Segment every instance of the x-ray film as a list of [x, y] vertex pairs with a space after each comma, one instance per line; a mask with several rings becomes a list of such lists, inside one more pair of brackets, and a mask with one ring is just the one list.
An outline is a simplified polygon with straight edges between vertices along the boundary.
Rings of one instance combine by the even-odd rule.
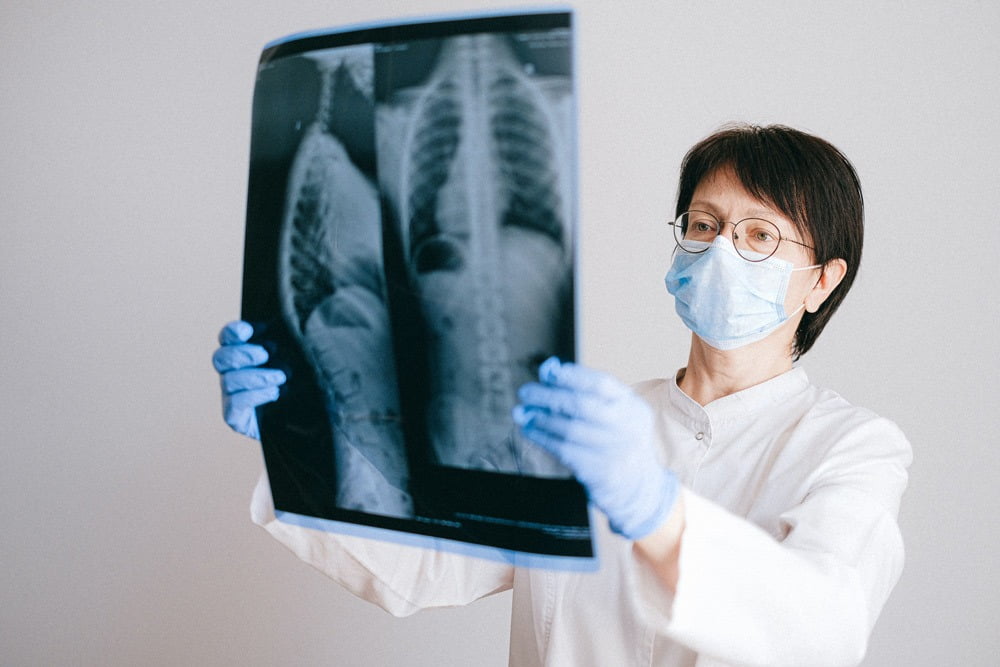
[[277, 400], [258, 409], [264, 455], [276, 511], [282, 520], [314, 528], [380, 537], [535, 565], [586, 569], [594, 563], [585, 492], [564, 467], [519, 434], [510, 415], [519, 385], [536, 378], [539, 363], [553, 354], [567, 361], [575, 358], [574, 254], [576, 208], [575, 115], [571, 15], [564, 10], [362, 26], [293, 36], [268, 45], [261, 56], [254, 92], [242, 316], [255, 326], [254, 340], [270, 351], [269, 366], [283, 369], [289, 378]]

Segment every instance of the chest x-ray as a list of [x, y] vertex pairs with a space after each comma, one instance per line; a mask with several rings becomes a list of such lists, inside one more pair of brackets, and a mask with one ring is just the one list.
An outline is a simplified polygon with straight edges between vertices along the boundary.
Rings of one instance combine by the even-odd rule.
[[559, 463], [518, 434], [511, 418], [518, 386], [536, 377], [538, 364], [550, 355], [574, 358], [575, 115], [569, 14], [547, 13], [386, 26], [292, 38], [269, 46], [263, 54], [255, 88], [244, 286], [244, 314], [289, 380], [277, 402], [260, 409], [262, 440], [276, 510], [300, 523], [332, 530], [345, 522], [527, 552], [565, 556], [591, 556], [584, 492]]

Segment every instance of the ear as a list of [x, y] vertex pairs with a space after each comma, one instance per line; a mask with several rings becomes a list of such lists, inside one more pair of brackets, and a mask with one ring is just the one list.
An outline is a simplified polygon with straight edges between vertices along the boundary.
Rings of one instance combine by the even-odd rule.
[[840, 257], [829, 261], [821, 267], [821, 274], [815, 285], [807, 296], [804, 302], [806, 310], [811, 313], [815, 313], [830, 294], [840, 283], [846, 274], [847, 268], [847, 262]]

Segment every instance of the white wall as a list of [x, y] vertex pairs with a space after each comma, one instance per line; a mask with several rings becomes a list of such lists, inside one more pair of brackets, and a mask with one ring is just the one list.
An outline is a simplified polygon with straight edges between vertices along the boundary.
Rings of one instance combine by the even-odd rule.
[[[238, 314], [252, 86], [260, 46], [275, 37], [308, 28], [419, 13], [523, 4], [465, 0], [135, 3], [5, 2], [0, 9], [0, 502], [0, 664], [406, 665], [505, 664], [509, 596], [398, 621], [355, 599], [300, 563], [247, 520], [247, 501], [261, 462], [255, 444], [229, 432], [220, 419], [216, 377], [208, 362], [218, 327]], [[841, 147], [856, 162], [865, 186], [868, 220], [865, 262], [851, 296], [804, 363], [812, 378], [897, 421], [913, 441], [916, 457], [900, 520], [908, 547], [908, 566], [876, 629], [866, 666], [988, 665], [1000, 654], [1000, 568], [995, 567], [1000, 509], [997, 358], [1000, 227], [998, 97], [1000, 8], [993, 2], [605, 2], [578, 2], [581, 100], [583, 358], [630, 380], [670, 373], [683, 363], [687, 339], [662, 285], [672, 244], [662, 222], [672, 211], [678, 162], [688, 146], [726, 121], [782, 122], [815, 132]]]

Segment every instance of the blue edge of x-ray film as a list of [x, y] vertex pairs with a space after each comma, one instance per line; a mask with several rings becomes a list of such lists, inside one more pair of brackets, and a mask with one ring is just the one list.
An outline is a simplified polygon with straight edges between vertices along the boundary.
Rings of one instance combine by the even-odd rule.
[[[377, 527], [319, 518], [275, 509], [275, 517], [284, 523], [317, 530], [420, 548], [430, 549], [498, 562], [518, 567], [580, 572], [593, 572], [599, 570], [599, 557], [593, 533], [596, 516], [593, 507], [588, 507], [591, 531], [592, 557], [575, 557], [524, 552], [464, 542], [414, 533], [403, 532]], [[372, 29], [430, 22], [563, 12], [575, 14], [569, 5], [546, 5], [533, 7], [494, 11], [417, 16], [400, 19], [366, 22], [330, 28], [298, 32], [274, 40], [264, 45], [264, 50], [300, 39]], [[579, 309], [574, 307], [574, 330], [579, 331]], [[574, 238], [573, 244], [575, 265], [579, 259], [578, 244]], [[574, 280], [574, 301], [578, 303], [578, 283]], [[573, 49], [574, 71], [577, 71], [577, 49]], [[575, 198], [576, 179], [573, 179]]]
[[[593, 556], [588, 558], [531, 553], [462, 542], [454, 540], [363, 525], [325, 519], [276, 510], [275, 515], [278, 520], [292, 525], [339, 534], [388, 542], [407, 546], [430, 549], [499, 562], [517, 567], [583, 572], [593, 572], [599, 569], [599, 561], [595, 541], [591, 535]], [[596, 518], [593, 509], [589, 507], [591, 532]]]
[[381, 28], [388, 28], [405, 25], [438, 22], [454, 21], [468, 19], [484, 19], [515, 15], [542, 14], [560, 12], [572, 13], [572, 9], [566, 5], [545, 5], [541, 6], [482, 12], [470, 12], [434, 15], [425, 15], [394, 19], [366, 22], [322, 29], [309, 30], [291, 34], [271, 41], [264, 46], [264, 50], [289, 42], [301, 39]]

